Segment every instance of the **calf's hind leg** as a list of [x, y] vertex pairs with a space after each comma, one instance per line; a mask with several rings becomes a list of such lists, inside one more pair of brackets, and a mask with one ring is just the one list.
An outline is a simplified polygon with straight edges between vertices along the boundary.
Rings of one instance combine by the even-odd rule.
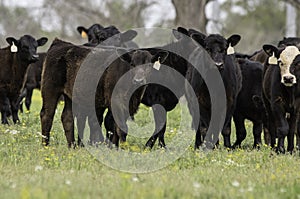
[[223, 127], [222, 133], [224, 140], [224, 146], [227, 148], [231, 148], [230, 138], [231, 130], [231, 125], [229, 121], [226, 125], [225, 123], [224, 129]]
[[262, 124], [261, 122], [253, 122], [253, 131], [254, 141], [253, 148], [259, 148], [262, 142], [261, 140]]
[[10, 100], [11, 108], [12, 116], [14, 124], [19, 123], [20, 123], [20, 121], [18, 115], [18, 111], [17, 98], [13, 100], [11, 102]]
[[102, 133], [101, 124], [99, 124], [97, 118], [94, 116], [89, 115], [88, 117], [88, 121], [90, 129], [90, 142], [92, 145], [97, 144], [104, 141], [104, 138]]
[[63, 111], [61, 117], [61, 119], [65, 133], [65, 134], [67, 141], [69, 149], [73, 144], [73, 147], [75, 142], [74, 133], [74, 120], [72, 112], [72, 103], [71, 99], [64, 95], [64, 98], [65, 102]]
[[10, 111], [11, 111], [10, 102], [6, 95], [5, 94], [1, 92], [0, 95], [0, 102], [1, 118], [2, 124], [9, 124], [7, 118]]
[[25, 99], [25, 105], [28, 111], [30, 110], [32, 96], [33, 94], [33, 88], [27, 88], [27, 91]]
[[85, 114], [83, 113], [77, 113], [76, 117], [76, 121], [78, 134], [78, 142], [77, 140], [78, 146], [83, 147], [84, 145], [82, 141], [83, 139], [84, 132], [86, 120], [87, 118]]
[[116, 133], [115, 127], [114, 120], [113, 116], [110, 110], [106, 113], [106, 115], [104, 120], [104, 124], [106, 131], [106, 135], [105, 142], [107, 143], [111, 142], [113, 138], [113, 134]]
[[57, 92], [55, 93], [51, 93], [51, 97], [44, 94], [48, 92], [46, 92], [42, 91], [42, 95], [43, 103], [42, 108], [40, 112], [41, 125], [43, 138], [42, 140], [42, 144], [47, 146], [48, 144], [49, 146], [50, 135], [50, 131], [52, 127], [53, 119], [57, 105], [58, 100], [60, 95], [61, 94]]
[[154, 114], [155, 126], [155, 130], [153, 134], [149, 139], [146, 144], [146, 147], [148, 147], [152, 148], [154, 145], [158, 137], [159, 137], [159, 145], [162, 147], [166, 147], [164, 140], [164, 135], [166, 128], [166, 119], [167, 115], [166, 111], [164, 107], [158, 104], [156, 104], [152, 106], [153, 114]]
[[236, 128], [236, 140], [232, 147], [234, 148], [241, 147], [242, 140], [243, 141], [246, 137], [246, 133], [247, 133], [246, 131], [244, 122], [245, 122], [244, 118], [240, 117], [242, 116], [236, 116], [236, 114], [233, 118]]
[[298, 121], [297, 120], [297, 124], [296, 139], [296, 148], [299, 152], [300, 150], [300, 122]]
[[287, 151], [290, 153], [292, 153], [294, 149], [294, 139], [296, 127], [296, 116], [295, 114], [291, 114], [291, 116], [288, 121], [289, 125], [289, 131], [287, 137], [288, 142]]

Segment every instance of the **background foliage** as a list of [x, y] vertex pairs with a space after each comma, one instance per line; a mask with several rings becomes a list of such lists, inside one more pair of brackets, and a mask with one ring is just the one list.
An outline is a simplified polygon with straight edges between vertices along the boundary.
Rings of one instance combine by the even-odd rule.
[[[5, 38], [12, 35], [17, 37], [27, 33], [39, 36], [45, 35], [49, 37], [50, 41], [54, 38], [57, 37], [80, 44], [86, 42], [79, 35], [76, 30], [77, 26], [82, 25], [88, 27], [95, 23], [99, 23], [105, 26], [110, 25], [115, 25], [122, 31], [131, 28], [135, 28], [147, 26], [150, 20], [152, 25], [159, 27], [173, 28], [178, 26], [191, 27], [198, 29], [205, 33], [206, 25], [209, 20], [206, 16], [215, 11], [207, 8], [204, 16], [206, 4], [213, 2], [212, 0], [197, 0], [187, 1], [169, 0], [161, 2], [157, 0], [89, 0], [85, 1], [75, 0], [40, 0], [35, 2], [25, 1], [21, 4], [12, 3], [15, 1], [0, 0], [0, 33], [2, 37], [0, 41], [1, 46], [6, 45]], [[238, 33], [242, 35], [241, 43], [237, 47], [239, 51], [250, 53], [260, 48], [265, 43], [271, 43], [276, 44], [285, 35], [285, 2], [293, 3], [299, 12], [300, 5], [299, 1], [281, 0], [219, 0], [221, 4], [220, 17], [216, 23], [220, 24], [221, 29], [220, 32], [225, 36], [229, 36], [234, 33]], [[157, 19], [152, 18], [157, 15], [162, 16]], [[49, 42], [43, 50], [47, 49], [51, 42]], [[300, 29], [298, 22], [298, 36]]]

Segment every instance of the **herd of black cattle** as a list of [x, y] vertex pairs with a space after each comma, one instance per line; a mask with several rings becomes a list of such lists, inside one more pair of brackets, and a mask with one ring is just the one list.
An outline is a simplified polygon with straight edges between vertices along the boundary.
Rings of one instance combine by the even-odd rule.
[[[284, 141], [287, 136], [288, 143], [287, 150], [291, 153], [294, 149], [294, 138], [296, 134], [297, 148], [300, 149], [300, 141], [299, 137], [300, 127], [299, 119], [300, 107], [300, 50], [300, 38], [293, 37], [285, 38], [279, 42], [277, 47], [266, 44], [259, 50], [250, 55], [234, 52], [233, 48], [242, 38], [238, 35], [233, 35], [226, 39], [218, 34], [206, 35], [196, 30], [179, 27], [172, 32], [176, 40], [166, 45], [148, 48], [140, 48], [132, 41], [138, 34], [132, 29], [122, 33], [114, 26], [103, 27], [97, 23], [87, 29], [81, 26], [76, 29], [80, 34], [88, 37], [88, 43], [81, 45], [77, 45], [57, 39], [54, 40], [46, 53], [37, 53], [37, 47], [45, 44], [48, 39], [43, 37], [37, 40], [27, 34], [18, 39], [9, 36], [6, 40], [10, 46], [0, 49], [0, 105], [3, 124], [8, 124], [8, 119], [11, 115], [14, 123], [19, 122], [18, 111], [23, 111], [22, 104], [24, 97], [26, 107], [29, 111], [31, 102], [32, 92], [35, 88], [41, 89], [43, 105], [40, 114], [41, 124], [44, 146], [49, 144], [51, 127], [58, 101], [63, 97], [64, 103], [61, 119], [69, 147], [75, 146], [74, 121], [76, 116], [78, 135], [78, 145], [83, 146], [82, 140], [86, 121], [88, 121], [90, 132], [89, 144], [95, 144], [101, 142], [107, 142], [118, 147], [120, 142], [126, 141], [127, 129], [126, 121], [129, 117], [133, 118], [138, 109], [140, 103], [152, 108], [155, 122], [155, 131], [146, 143], [146, 147], [152, 148], [158, 138], [160, 147], [166, 147], [164, 136], [166, 129], [167, 112], [173, 110], [179, 102], [179, 97], [185, 95], [190, 113], [193, 119], [192, 126], [196, 130], [195, 149], [203, 145], [212, 117], [211, 97], [206, 80], [200, 72], [191, 64], [189, 59], [206, 59], [210, 61], [200, 60], [201, 66], [207, 76], [212, 72], [218, 72], [222, 79], [226, 94], [225, 121], [220, 128], [212, 127], [213, 131], [221, 131], [224, 139], [224, 146], [230, 148], [240, 147], [246, 136], [245, 118], [253, 122], [254, 147], [258, 147], [262, 144], [261, 135], [263, 129], [265, 143], [271, 146], [279, 153], [285, 153]], [[87, 102], [86, 98], [90, 95], [85, 87], [74, 89], [75, 81], [78, 81], [77, 73], [88, 57], [90, 61], [88, 68], [80, 75], [83, 81], [98, 82], [94, 94], [94, 103]], [[120, 78], [130, 70], [130, 80], [137, 88], [133, 95], [129, 95], [130, 87], [124, 85], [115, 96], [117, 103], [118, 114], [112, 114], [112, 97], [114, 88]], [[152, 83], [147, 84], [147, 79], [152, 75], [159, 76], [178, 89], [175, 93], [165, 86]], [[158, 69], [153, 66], [158, 63], [172, 68], [176, 72], [181, 74], [185, 79], [172, 79], [172, 72], [159, 72], [165, 68]], [[232, 146], [230, 139], [232, 118], [236, 127], [236, 140]], [[197, 57], [196, 49], [202, 49], [209, 59], [202, 55]], [[103, 122], [106, 129], [106, 137], [102, 134], [100, 126]], [[187, 89], [187, 82], [191, 87], [196, 97], [192, 97], [191, 93]], [[108, 60], [112, 60], [106, 68], [100, 67]], [[128, 107], [123, 104], [126, 100], [130, 101]], [[107, 109], [106, 116], [102, 117]], [[96, 110], [94, 115], [92, 110]]]

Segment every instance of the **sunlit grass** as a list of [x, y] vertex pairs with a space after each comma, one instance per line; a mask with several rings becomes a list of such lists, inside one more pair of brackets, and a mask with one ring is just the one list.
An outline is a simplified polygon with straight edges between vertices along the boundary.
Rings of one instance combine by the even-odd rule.
[[[300, 161], [298, 152], [292, 155], [275, 155], [269, 147], [263, 145], [259, 151], [252, 149], [253, 137], [250, 123], [246, 123], [248, 134], [242, 148], [234, 151], [229, 151], [221, 147], [211, 152], [194, 151], [192, 146], [177, 160], [166, 167], [157, 171], [144, 174], [133, 174], [121, 172], [110, 168], [102, 164], [84, 148], [68, 149], [60, 120], [60, 114], [63, 106], [59, 103], [51, 134], [51, 145], [47, 147], [41, 147], [41, 131], [39, 115], [41, 107], [40, 92], [34, 91], [32, 110], [28, 113], [20, 114], [21, 125], [0, 126], [0, 198], [140, 198], [300, 198]], [[166, 135], [166, 144], [170, 143], [179, 130], [181, 110], [179, 106], [168, 115], [168, 125]], [[141, 152], [147, 138], [137, 138], [133, 135], [139, 135], [139, 131], [128, 136], [128, 150], [132, 152]], [[135, 120], [140, 126], [145, 126], [152, 118], [151, 109], [141, 106]], [[151, 126], [144, 131], [147, 136], [151, 134]], [[133, 125], [129, 128], [133, 131], [140, 130]], [[169, 146], [171, 153], [177, 146]], [[234, 135], [231, 140], [235, 140]], [[160, 150], [156, 146], [155, 150]]]

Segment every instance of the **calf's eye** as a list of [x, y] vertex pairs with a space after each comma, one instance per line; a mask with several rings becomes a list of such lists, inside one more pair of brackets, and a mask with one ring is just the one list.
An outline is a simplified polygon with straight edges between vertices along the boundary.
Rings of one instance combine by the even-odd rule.
[[279, 66], [282, 67], [284, 66], [282, 62], [279, 62]]

